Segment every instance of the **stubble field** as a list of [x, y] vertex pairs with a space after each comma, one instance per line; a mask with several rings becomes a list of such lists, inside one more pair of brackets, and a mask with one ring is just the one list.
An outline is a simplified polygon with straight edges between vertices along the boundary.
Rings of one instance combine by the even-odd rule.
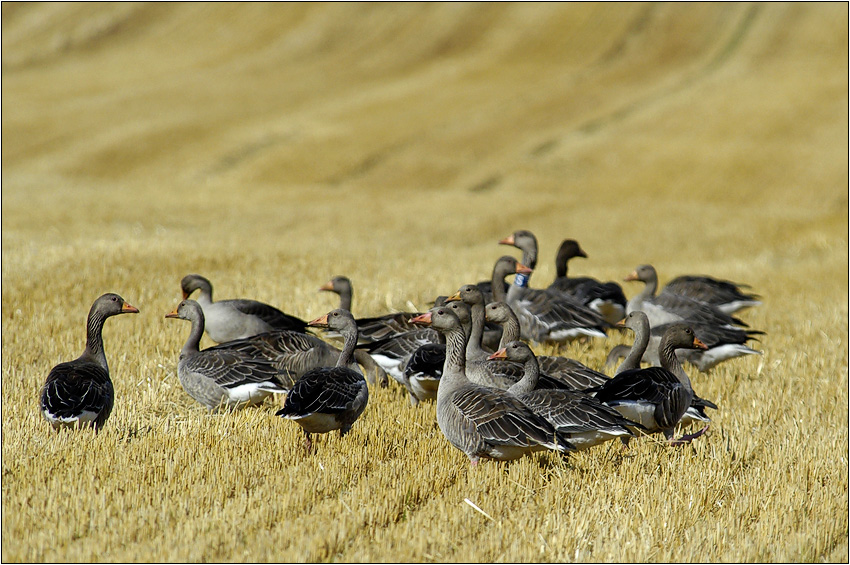
[[[846, 4], [2, 4], [2, 561], [415, 561], [848, 561], [848, 16]], [[531, 286], [549, 285], [560, 240], [575, 237], [590, 256], [571, 264], [572, 273], [619, 281], [640, 263], [654, 263], [663, 282], [683, 273], [704, 273], [751, 284], [765, 303], [740, 315], [766, 334], [756, 346], [765, 354], [731, 361], [704, 375], [688, 368], [697, 393], [719, 404], [708, 435], [679, 450], [643, 437], [625, 452], [613, 443], [562, 459], [546, 454], [473, 468], [436, 428], [433, 403], [412, 408], [398, 385], [371, 390], [368, 408], [347, 437], [321, 436], [314, 456], [305, 454], [299, 427], [273, 415], [282, 398], [242, 412], [210, 415], [181, 390], [175, 367], [189, 324], [163, 318], [180, 301], [179, 279], [197, 271], [212, 280], [217, 298], [251, 297], [308, 320], [337, 306], [334, 297], [316, 290], [333, 275], [346, 274], [355, 283], [354, 315], [425, 308], [434, 297], [487, 277], [497, 257], [518, 252], [496, 243], [516, 229], [534, 230], [542, 250]], [[50, 367], [82, 353], [85, 315], [97, 295], [117, 291], [142, 312], [109, 320], [103, 336], [116, 391], [116, 407], [102, 432], [54, 433], [38, 412], [38, 394]], [[629, 339], [614, 332], [608, 339], [535, 350], [572, 356], [601, 369], [608, 349]], [[639, 288], [623, 282], [628, 297]]]

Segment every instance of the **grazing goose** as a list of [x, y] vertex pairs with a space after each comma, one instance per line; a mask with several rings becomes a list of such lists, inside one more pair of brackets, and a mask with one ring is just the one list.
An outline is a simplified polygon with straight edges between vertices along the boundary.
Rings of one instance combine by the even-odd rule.
[[213, 302], [213, 290], [210, 281], [201, 275], [189, 274], [180, 281], [184, 300], [188, 298], [198, 289], [199, 293], [197, 301], [203, 309], [206, 322], [205, 328], [208, 336], [215, 342], [220, 343], [250, 337], [257, 334], [274, 330], [288, 330], [305, 332], [306, 322], [296, 317], [284, 313], [272, 306], [258, 301], [245, 299], [232, 299]]
[[695, 395], [689, 378], [682, 368], [675, 354], [677, 348], [701, 349], [706, 347], [694, 334], [693, 330], [685, 324], [674, 324], [666, 331], [659, 349], [662, 366], [642, 369], [631, 369], [623, 371], [602, 385], [585, 391], [595, 394], [596, 398], [619, 411], [625, 418], [642, 424], [649, 433], [662, 432], [671, 445], [680, 445], [691, 441], [706, 432], [708, 425], [695, 434], [673, 439], [674, 431], [696, 399], [698, 404], [703, 400]]
[[535, 451], [547, 449], [563, 452], [572, 449], [572, 445], [545, 420], [533, 412], [515, 396], [504, 391], [473, 384], [466, 378], [465, 371], [466, 336], [456, 315], [447, 307], [436, 307], [415, 319], [416, 323], [430, 325], [442, 333], [446, 340], [446, 361], [437, 394], [437, 422], [442, 432], [452, 445], [466, 454], [472, 466], [476, 465], [481, 458], [500, 460], [513, 460]]
[[183, 388], [191, 397], [211, 410], [222, 409], [237, 409], [261, 403], [273, 393], [285, 393], [287, 388], [285, 381], [290, 375], [281, 375], [282, 371], [266, 358], [251, 356], [237, 349], [219, 346], [200, 350], [199, 344], [204, 331], [205, 319], [201, 306], [195, 300], [182, 300], [174, 310], [164, 316], [191, 321], [190, 334], [180, 353], [178, 364], [178, 378]]
[[368, 385], [361, 374], [348, 368], [357, 342], [357, 324], [348, 310], [336, 309], [321, 317], [309, 322], [310, 326], [330, 328], [339, 332], [344, 338], [344, 346], [335, 366], [315, 368], [302, 375], [295, 383], [288, 393], [283, 408], [275, 414], [296, 421], [304, 431], [306, 448], [308, 452], [312, 450], [311, 433], [326, 433], [338, 429], [340, 437], [345, 435], [364, 410], [368, 401]]
[[726, 314], [731, 314], [743, 309], [760, 305], [759, 295], [744, 292], [742, 288], [749, 288], [749, 286], [703, 275], [682, 275], [668, 282], [661, 292], [681, 295], [713, 305]]
[[575, 390], [538, 388], [539, 368], [535, 355], [527, 345], [520, 341], [512, 341], [489, 357], [493, 359], [504, 359], [523, 364], [524, 368], [524, 375], [521, 380], [511, 387], [508, 392], [515, 395], [534, 412], [547, 420], [559, 432], [567, 437], [577, 450], [582, 450], [618, 437], [630, 437], [634, 435], [627, 426], [640, 427], [636, 423], [626, 419], [620, 413], [588, 394]]
[[732, 327], [739, 326], [748, 326], [743, 321], [722, 312], [713, 306], [681, 295], [663, 293], [656, 296], [658, 281], [657, 272], [653, 266], [646, 264], [639, 266], [623, 280], [628, 281], [641, 281], [645, 285], [642, 291], [630, 299], [627, 305], [627, 312], [638, 310], [643, 311], [649, 319], [651, 327], [674, 322], [682, 322]]
[[615, 324], [624, 317], [627, 301], [620, 285], [611, 281], [604, 283], [590, 277], [568, 277], [567, 273], [569, 260], [575, 257], [588, 257], [576, 240], [566, 239], [561, 243], [556, 258], [556, 277], [547, 290], [568, 294], [576, 298], [584, 305], [598, 312], [611, 324]]
[[[420, 312], [398, 312], [375, 317], [355, 318], [358, 326], [358, 343], [370, 343], [413, 330], [420, 329], [409, 323], [410, 319], [422, 313]], [[350, 279], [344, 276], [336, 276], [320, 287], [319, 290], [333, 292], [340, 296], [340, 308], [350, 311], [353, 297], [353, 287]], [[328, 332], [329, 337], [338, 337], [332, 332]]]
[[57, 430], [62, 427], [92, 427], [97, 433], [110, 415], [114, 402], [114, 392], [103, 345], [102, 330], [106, 319], [114, 315], [140, 312], [115, 293], [107, 293], [95, 300], [90, 309], [87, 319], [86, 345], [82, 354], [75, 360], [58, 364], [51, 369], [41, 392], [40, 407], [45, 419]]
[[[599, 385], [608, 380], [608, 376], [589, 367], [574, 359], [558, 356], [536, 356], [544, 383], [543, 388], [571, 388], [580, 390]], [[498, 347], [500, 349], [505, 347], [507, 343], [520, 339], [519, 321], [511, 308], [504, 302], [499, 301], [488, 304], [485, 308], [485, 318], [502, 326], [502, 339]], [[559, 382], [555, 386], [545, 379], [549, 378]]]

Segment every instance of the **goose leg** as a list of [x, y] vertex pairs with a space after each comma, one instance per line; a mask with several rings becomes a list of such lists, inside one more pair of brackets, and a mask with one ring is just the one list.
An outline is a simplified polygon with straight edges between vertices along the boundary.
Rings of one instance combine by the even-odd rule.
[[680, 438], [676, 439], [670, 439], [669, 441], [671, 446], [680, 446], [688, 443], [704, 434], [708, 429], [710, 425], [706, 425], [705, 427], [693, 434], [688, 434], [684, 435]]
[[305, 446], [308, 453], [312, 453], [312, 443], [311, 438], [309, 433], [305, 431]]

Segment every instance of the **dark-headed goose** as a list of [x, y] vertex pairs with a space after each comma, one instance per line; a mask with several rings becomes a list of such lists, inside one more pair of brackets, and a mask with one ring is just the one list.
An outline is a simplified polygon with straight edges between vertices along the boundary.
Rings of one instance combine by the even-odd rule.
[[92, 427], [98, 432], [109, 416], [114, 404], [114, 393], [103, 345], [102, 332], [106, 318], [116, 315], [128, 313], [138, 313], [138, 309], [126, 302], [117, 294], [107, 293], [95, 300], [91, 307], [87, 318], [86, 331], [86, 345], [82, 354], [75, 360], [58, 364], [50, 370], [41, 392], [40, 407], [45, 419], [56, 429], [63, 427]]
[[533, 412], [515, 396], [502, 390], [474, 385], [465, 376], [466, 336], [456, 315], [446, 307], [436, 307], [416, 319], [417, 323], [428, 324], [445, 335], [447, 349], [444, 369], [437, 395], [437, 422], [442, 432], [451, 444], [466, 454], [473, 466], [482, 458], [501, 460], [513, 460], [535, 451], [547, 449], [563, 452], [573, 447], [564, 436], [556, 431], [551, 424]]
[[197, 290], [199, 294], [197, 300], [204, 312], [207, 335], [214, 341], [220, 343], [248, 337], [261, 333], [279, 329], [305, 332], [306, 322], [294, 316], [289, 315], [270, 305], [258, 301], [245, 299], [232, 299], [213, 302], [213, 289], [210, 281], [201, 275], [189, 274], [180, 281], [184, 300], [188, 298]]
[[336, 309], [321, 317], [309, 322], [310, 326], [330, 328], [340, 333], [344, 338], [344, 346], [335, 366], [315, 368], [302, 375], [295, 383], [287, 395], [284, 407], [275, 414], [296, 421], [301, 427], [305, 435], [305, 442], [308, 452], [312, 449], [311, 434], [339, 430], [340, 437], [345, 435], [364, 410], [368, 401], [368, 385], [361, 374], [348, 368], [357, 342], [357, 326], [353, 317], [347, 310]]
[[183, 300], [174, 310], [165, 315], [166, 318], [178, 318], [192, 322], [190, 334], [180, 353], [177, 367], [179, 380], [183, 388], [191, 397], [211, 410], [227, 408], [234, 409], [261, 403], [271, 394], [286, 392], [287, 388], [282, 371], [267, 359], [248, 355], [238, 350], [219, 346], [203, 350], [198, 349], [204, 330], [205, 318], [201, 307], [195, 300]]

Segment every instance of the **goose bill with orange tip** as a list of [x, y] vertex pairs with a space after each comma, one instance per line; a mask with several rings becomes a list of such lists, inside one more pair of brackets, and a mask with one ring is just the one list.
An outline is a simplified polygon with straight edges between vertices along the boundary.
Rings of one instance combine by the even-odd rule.
[[328, 327], [328, 315], [326, 314], [311, 321], [306, 325], [316, 327]]
[[488, 358], [488, 360], [503, 359], [507, 359], [506, 348], [502, 348], [491, 354]]
[[430, 325], [431, 323], [431, 312], [427, 312], [415, 317], [411, 318], [410, 322], [415, 324]]

